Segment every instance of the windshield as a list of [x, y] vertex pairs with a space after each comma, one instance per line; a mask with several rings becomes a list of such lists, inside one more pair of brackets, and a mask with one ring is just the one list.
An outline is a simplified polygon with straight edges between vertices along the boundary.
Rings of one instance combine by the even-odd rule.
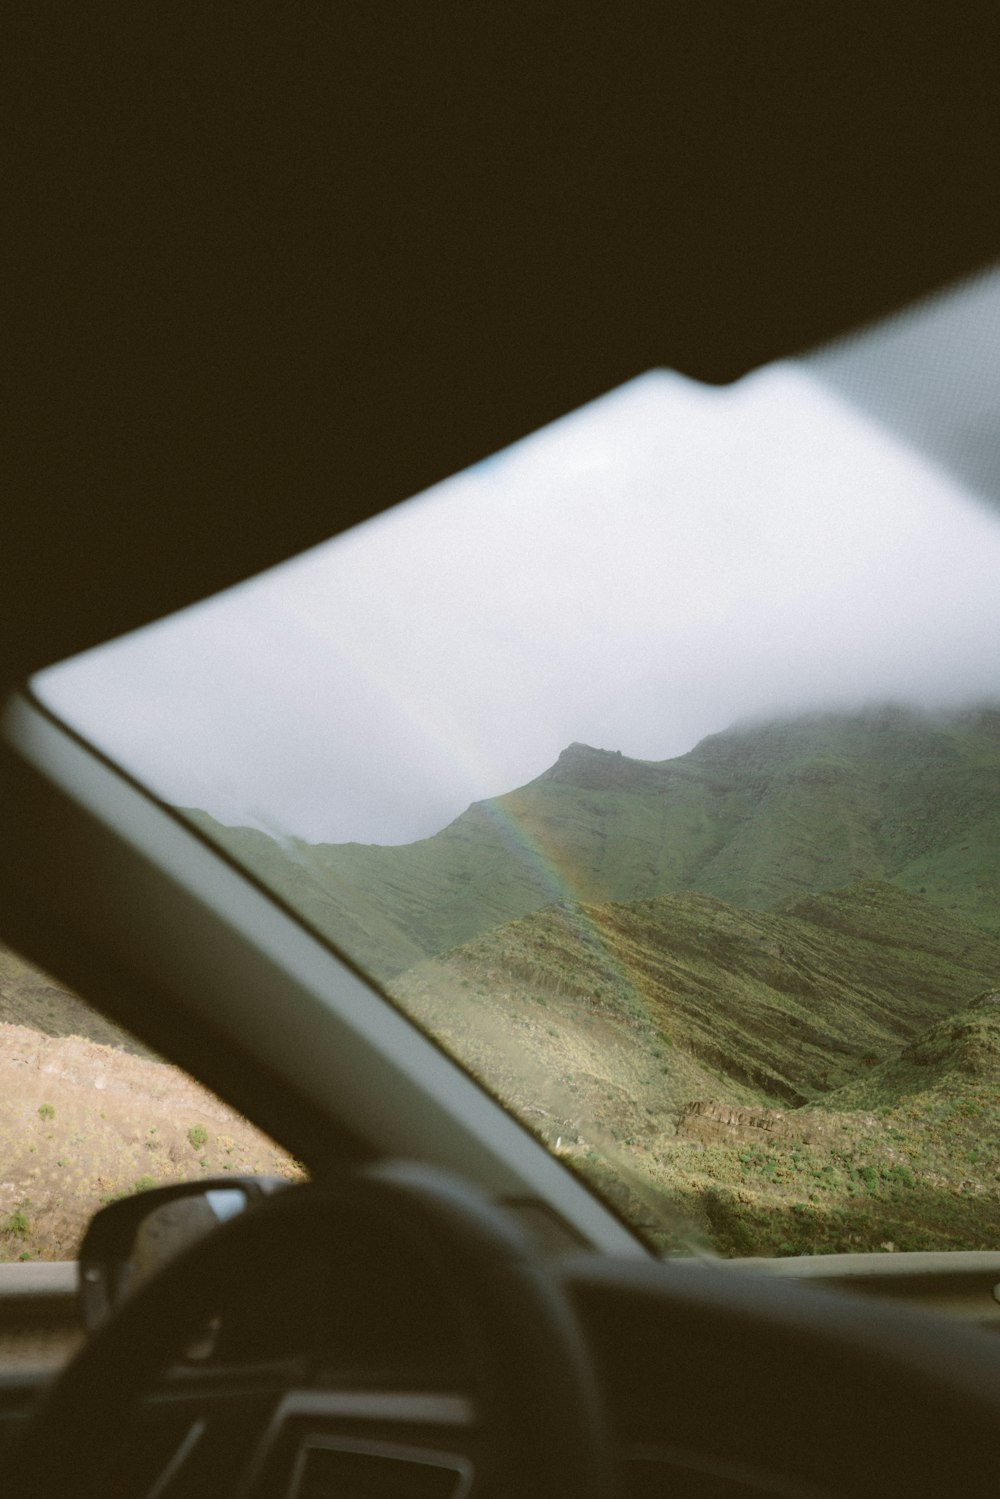
[[1000, 531], [992, 514], [903, 442], [872, 424], [800, 365], [780, 365], [718, 391], [657, 371], [383, 516], [222, 596], [37, 676], [37, 696], [252, 872], [357, 964], [660, 1249], [746, 1255], [995, 1247], [1000, 1241], [1000, 908], [997, 903], [1000, 838]]

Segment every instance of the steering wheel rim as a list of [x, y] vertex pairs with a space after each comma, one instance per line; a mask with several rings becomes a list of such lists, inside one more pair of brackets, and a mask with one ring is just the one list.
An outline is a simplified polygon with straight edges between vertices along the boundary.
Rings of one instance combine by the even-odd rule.
[[294, 1235], [322, 1233], [331, 1256], [326, 1273], [335, 1275], [344, 1222], [378, 1228], [410, 1249], [418, 1262], [448, 1269], [469, 1363], [476, 1369], [476, 1396], [488, 1463], [499, 1490], [532, 1499], [607, 1499], [614, 1493], [612, 1460], [603, 1405], [576, 1318], [556, 1276], [547, 1270], [525, 1236], [499, 1209], [464, 1183], [432, 1168], [397, 1162], [282, 1191], [217, 1229], [173, 1260], [137, 1290], [67, 1366], [25, 1428], [15, 1455], [15, 1489], [22, 1499], [82, 1498], [106, 1471], [106, 1455], [120, 1435], [123, 1409], [136, 1406], [161, 1372], [239, 1285], [274, 1271], [275, 1259]]

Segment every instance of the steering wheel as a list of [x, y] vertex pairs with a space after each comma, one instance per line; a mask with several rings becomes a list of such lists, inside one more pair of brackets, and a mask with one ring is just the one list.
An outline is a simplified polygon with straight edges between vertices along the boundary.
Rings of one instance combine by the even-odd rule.
[[[415, 1291], [427, 1272], [435, 1279], [461, 1333], [492, 1490], [526, 1499], [608, 1499], [613, 1492], [612, 1463], [603, 1408], [580, 1332], [567, 1299], [521, 1232], [500, 1210], [458, 1180], [423, 1166], [395, 1163], [284, 1191], [215, 1229], [144, 1283], [68, 1364], [24, 1430], [15, 1458], [10, 1491], [23, 1499], [76, 1499], [106, 1491], [107, 1457], [120, 1439], [123, 1414], [153, 1389], [160, 1374], [223, 1305], [253, 1308], [276, 1282], [292, 1244], [318, 1246], [326, 1273], [350, 1293], [350, 1276], [358, 1274], [358, 1246], [377, 1258], [381, 1243], [412, 1265]], [[238, 1472], [252, 1456], [241, 1453]]]

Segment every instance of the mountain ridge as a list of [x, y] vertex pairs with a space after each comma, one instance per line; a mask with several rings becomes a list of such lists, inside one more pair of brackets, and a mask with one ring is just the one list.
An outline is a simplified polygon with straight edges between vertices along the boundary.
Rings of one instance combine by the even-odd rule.
[[872, 879], [887, 880], [995, 933], [1000, 927], [1000, 708], [987, 704], [951, 714], [887, 705], [850, 714], [826, 712], [738, 725], [707, 737], [684, 756], [651, 762], [575, 742], [535, 779], [508, 793], [476, 803], [433, 836], [408, 845], [311, 844], [296, 838], [282, 844], [254, 830], [225, 827], [204, 813], [190, 814], [203, 831], [303, 912], [316, 928], [380, 978], [390, 978], [424, 958], [559, 899], [596, 903], [696, 890], [751, 909]]

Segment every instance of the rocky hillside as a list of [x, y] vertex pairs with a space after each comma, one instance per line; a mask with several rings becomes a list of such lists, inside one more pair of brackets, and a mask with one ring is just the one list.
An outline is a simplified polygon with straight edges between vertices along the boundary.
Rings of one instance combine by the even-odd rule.
[[1000, 974], [1000, 940], [887, 883], [872, 883], [789, 902], [770, 912], [743, 911], [710, 897], [691, 894], [595, 906], [555, 905], [491, 931], [411, 970], [392, 984], [395, 995], [539, 1134], [589, 1177], [665, 1248], [711, 1247], [740, 1255], [883, 1248], [986, 1247], [1000, 1241], [1000, 1182], [993, 1153], [1000, 1130], [1000, 1007], [992, 1002]]
[[[554, 905], [482, 935], [409, 971], [391, 984], [394, 995], [461, 1052], [468, 1040], [470, 1063], [504, 1092], [508, 1058], [544, 1058], [545, 1076], [586, 1097], [587, 1115], [620, 1124], [621, 1105], [604, 1106], [608, 1094], [630, 1093], [630, 1109], [669, 1129], [690, 1100], [707, 1094], [770, 1106], [800, 1106], [866, 1076], [923, 1030], [958, 1010], [1000, 975], [1000, 940], [886, 884], [872, 882], [765, 912], [752, 912], [700, 895], [665, 896], [648, 901], [590, 906]], [[589, 1068], [571, 1066], [573, 1052], [589, 1053]], [[629, 1072], [631, 1087], [623, 1087], [622, 1068]], [[496, 1037], [496, 1057], [485, 1039]]]
[[662, 1185], [688, 1235], [701, 1232], [712, 1246], [726, 1254], [782, 1255], [838, 1251], [995, 1250], [1000, 1240], [1000, 1170], [996, 1151], [1000, 1133], [1000, 990], [993, 988], [926, 1030], [857, 1081], [827, 1095], [816, 1106], [785, 1112], [740, 1109], [716, 1102], [699, 1103], [682, 1117], [676, 1135], [650, 1164], [649, 1174]]

